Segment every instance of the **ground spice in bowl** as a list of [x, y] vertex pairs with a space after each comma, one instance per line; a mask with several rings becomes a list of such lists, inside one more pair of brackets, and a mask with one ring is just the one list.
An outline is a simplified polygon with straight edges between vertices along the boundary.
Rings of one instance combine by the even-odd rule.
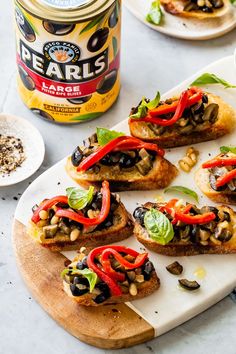
[[1, 134], [0, 135], [0, 175], [4, 176], [8, 175], [14, 171], [16, 170], [16, 168], [21, 166], [26, 157], [25, 154], [23, 145], [21, 139], [13, 136], [5, 136]]

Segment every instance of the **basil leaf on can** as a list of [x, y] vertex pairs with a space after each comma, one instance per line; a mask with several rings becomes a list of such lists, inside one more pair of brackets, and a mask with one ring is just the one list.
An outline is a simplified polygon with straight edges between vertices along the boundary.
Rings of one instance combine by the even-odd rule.
[[83, 190], [77, 187], [71, 187], [66, 189], [66, 191], [68, 198], [68, 203], [71, 208], [79, 210], [83, 209], [86, 205], [90, 204], [93, 198], [94, 187], [92, 186], [90, 186], [88, 190]]
[[98, 143], [100, 146], [104, 146], [105, 145], [112, 140], [118, 137], [126, 135], [124, 133], [115, 131], [114, 130], [110, 130], [105, 128], [97, 128], [96, 131], [97, 135]]
[[191, 86], [199, 86], [211, 84], [220, 84], [224, 86], [226, 88], [236, 88], [236, 85], [233, 85], [229, 83], [225, 80], [216, 76], [215, 74], [209, 73], [204, 73], [201, 75], [191, 83]]
[[191, 197], [198, 202], [199, 201], [198, 198], [198, 194], [194, 191], [186, 187], [180, 186], [171, 186], [167, 188], [164, 191], [164, 193], [169, 192], [175, 192], [184, 194], [189, 196], [190, 197]]
[[147, 231], [150, 237], [150, 238], [159, 243], [162, 245], [166, 245], [167, 244], [173, 239], [174, 235], [174, 230], [172, 225], [168, 218], [162, 213], [155, 209], [153, 208], [146, 212], [144, 219], [144, 224]]

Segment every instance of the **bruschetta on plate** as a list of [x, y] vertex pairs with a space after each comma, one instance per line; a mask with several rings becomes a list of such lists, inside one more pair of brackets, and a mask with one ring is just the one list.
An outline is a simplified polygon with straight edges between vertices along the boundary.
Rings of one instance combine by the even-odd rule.
[[84, 247], [76, 257], [62, 273], [63, 283], [64, 289], [68, 296], [72, 298], [81, 305], [90, 306], [97, 306], [112, 303], [121, 303], [145, 297], [152, 293], [159, 288], [160, 282], [152, 263], [148, 258], [148, 253], [141, 254], [130, 248], [122, 246], [113, 246], [109, 245], [96, 248], [87, 253]]
[[[236, 204], [236, 148], [226, 151], [218, 155], [214, 158], [202, 164], [201, 168], [199, 168], [195, 175], [195, 179], [196, 183], [200, 189], [207, 197], [215, 202], [230, 204]], [[224, 148], [227, 150], [227, 147], [222, 147]]]
[[146, 203], [144, 206], [136, 208], [133, 215], [135, 219], [134, 233], [138, 241], [151, 250], [158, 253], [169, 256], [189, 256], [201, 254], [223, 254], [236, 253], [236, 231], [235, 227], [236, 217], [236, 212], [227, 206], [223, 206], [212, 207], [210, 206], [198, 207], [192, 204], [186, 204], [182, 201], [177, 199], [173, 199], [166, 203]]
[[142, 190], [149, 190], [167, 187], [177, 175], [178, 171], [176, 167], [164, 158], [164, 150], [160, 148], [155, 144], [143, 142], [142, 140], [133, 137], [127, 136], [122, 133], [102, 128], [98, 128], [96, 133], [84, 143], [84, 146], [78, 146], [67, 161], [66, 170], [70, 177], [80, 185], [84, 187], [92, 185], [99, 188], [104, 179], [110, 182], [111, 191]]
[[163, 148], [180, 146], [193, 144], [216, 139], [232, 131], [235, 127], [236, 117], [234, 109], [226, 103], [218, 96], [204, 91], [197, 87], [192, 87], [182, 92], [180, 96], [167, 99], [164, 101], [156, 100], [155, 105], [147, 99], [143, 99], [137, 107], [132, 108], [129, 118], [129, 126], [131, 135], [147, 142], [154, 143]]
[[33, 206], [33, 215], [28, 226], [28, 234], [43, 246], [53, 251], [76, 250], [83, 246], [90, 247], [96, 247], [102, 245], [120, 241], [132, 235], [133, 229], [133, 223], [129, 214], [121, 202], [118, 195], [110, 193], [109, 183], [104, 181], [100, 192], [96, 191], [91, 187], [87, 191], [76, 188], [67, 188], [67, 195], [59, 196], [44, 200], [41, 204]]
[[182, 17], [187, 18], [201, 20], [206, 20], [218, 18], [221, 18], [229, 12], [231, 4], [228, 0], [160, 0], [161, 4], [165, 11], [173, 15]]

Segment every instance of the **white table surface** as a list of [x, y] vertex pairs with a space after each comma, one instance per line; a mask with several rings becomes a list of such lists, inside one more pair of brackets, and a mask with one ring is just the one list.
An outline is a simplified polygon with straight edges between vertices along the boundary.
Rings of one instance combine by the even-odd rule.
[[[8, 0], [1, 0], [0, 27], [0, 112], [4, 112], [21, 115], [33, 123], [41, 132], [46, 144], [46, 154], [44, 162], [39, 171], [29, 179], [15, 186], [0, 189], [0, 354], [85, 354], [96, 354], [112, 352], [94, 348], [80, 342], [57, 325], [41, 308], [31, 296], [22, 280], [15, 263], [11, 242], [11, 225], [17, 200], [32, 180], [71, 151], [85, 137], [92, 133], [96, 125], [110, 127], [125, 118], [131, 106], [137, 103], [142, 95], [153, 96], [158, 88], [163, 93], [204, 66], [219, 58], [232, 54], [235, 46], [235, 31], [221, 38], [204, 42], [196, 42], [184, 41], [166, 37], [146, 27], [128, 13], [127, 9], [123, 10], [122, 53], [122, 88], [119, 100], [114, 107], [101, 118], [87, 124], [70, 126], [59, 126], [44, 122], [33, 115], [23, 104], [17, 94], [15, 80], [15, 52], [14, 33], [12, 25], [12, 2]], [[229, 296], [202, 314], [164, 335], [147, 343], [132, 348], [115, 351], [120, 354], [145, 354], [150, 353], [167, 354], [196, 354], [204, 352], [218, 354], [226, 353], [231, 354], [236, 354], [236, 305]]]

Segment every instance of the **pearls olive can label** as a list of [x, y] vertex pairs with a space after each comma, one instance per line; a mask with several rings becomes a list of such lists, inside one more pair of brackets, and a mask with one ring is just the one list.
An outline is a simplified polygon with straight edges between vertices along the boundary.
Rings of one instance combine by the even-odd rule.
[[22, 100], [32, 112], [47, 120], [59, 123], [77, 123], [96, 118], [109, 109], [118, 97], [120, 86], [120, 31], [121, 13], [120, 1], [116, 0], [103, 12], [87, 20], [76, 22], [65, 22], [50, 20], [35, 15], [22, 6], [19, 0], [15, 2], [15, 18], [17, 53], [17, 67], [18, 71], [17, 80], [18, 90]]

